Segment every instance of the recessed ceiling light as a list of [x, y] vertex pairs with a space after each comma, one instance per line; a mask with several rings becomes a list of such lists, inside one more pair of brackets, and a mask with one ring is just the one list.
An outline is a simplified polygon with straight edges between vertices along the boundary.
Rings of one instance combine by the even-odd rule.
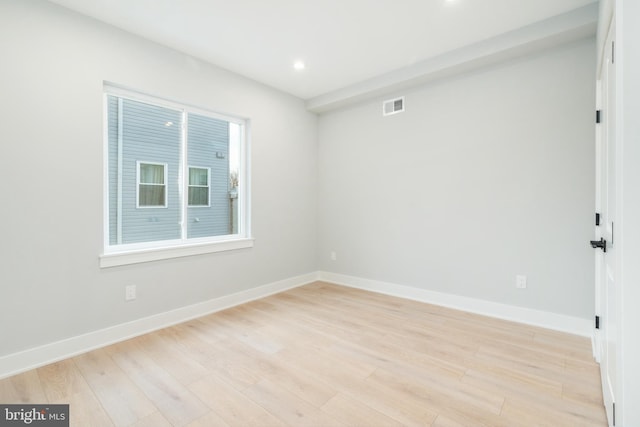
[[305, 64], [303, 61], [299, 60], [296, 60], [293, 65], [294, 69], [298, 70], [302, 70], [305, 69]]

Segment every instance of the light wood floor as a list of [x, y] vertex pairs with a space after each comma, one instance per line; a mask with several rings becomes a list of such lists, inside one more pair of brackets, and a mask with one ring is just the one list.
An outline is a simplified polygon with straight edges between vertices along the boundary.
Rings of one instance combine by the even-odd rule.
[[95, 351], [0, 381], [0, 403], [70, 403], [72, 427], [94, 426], [308, 426], [606, 426], [597, 365], [593, 361], [588, 339], [425, 304], [322, 283], [315, 283]]

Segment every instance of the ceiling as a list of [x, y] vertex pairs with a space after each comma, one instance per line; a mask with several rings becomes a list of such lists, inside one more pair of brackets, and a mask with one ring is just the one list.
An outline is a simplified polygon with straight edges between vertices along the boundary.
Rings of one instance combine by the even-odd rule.
[[[467, 56], [478, 57], [467, 48], [502, 39], [502, 49], [510, 49], [504, 35], [511, 35], [511, 43], [527, 34], [523, 29], [538, 25], [538, 33], [529, 42], [580, 27], [582, 36], [589, 32], [594, 35], [598, 0], [299, 0], [49, 0], [55, 3], [294, 95], [312, 104], [331, 104], [336, 98], [353, 97], [353, 92], [370, 92], [366, 82], [384, 86], [397, 85], [408, 72], [414, 78], [435, 66], [453, 52], [460, 53], [467, 49]], [[305, 70], [294, 70], [293, 62], [301, 59], [306, 65]], [[550, 33], [545, 22], [556, 22], [554, 32]], [[552, 20], [558, 15], [564, 16], [562, 24]]]

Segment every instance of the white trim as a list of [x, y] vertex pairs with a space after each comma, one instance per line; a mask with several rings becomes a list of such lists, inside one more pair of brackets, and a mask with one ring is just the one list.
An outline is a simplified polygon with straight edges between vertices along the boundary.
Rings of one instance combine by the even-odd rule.
[[238, 233], [242, 235], [252, 236], [252, 219], [251, 217], [252, 207], [251, 199], [252, 195], [251, 180], [252, 168], [251, 159], [252, 133], [251, 122], [248, 118], [244, 126], [239, 126], [239, 135], [241, 143], [239, 149], [239, 167], [238, 185], [237, 190], [239, 195], [238, 200]]
[[180, 158], [178, 174], [179, 189], [180, 217], [180, 236], [183, 239], [188, 237], [188, 185], [188, 143], [189, 145], [188, 136], [189, 115], [186, 110], [183, 110], [181, 114], [181, 133], [180, 154]]
[[[239, 238], [227, 240], [212, 240], [208, 237], [205, 242], [195, 243], [185, 243], [181, 240], [174, 246], [153, 247], [120, 252], [106, 253], [100, 255], [100, 267], [103, 268], [155, 261], [174, 258], [226, 251], [249, 248], [253, 247], [254, 243], [254, 239], [250, 238]], [[198, 239], [190, 239], [191, 242]], [[151, 242], [157, 245], [159, 242]], [[228, 235], [223, 237], [228, 239]]]
[[389, 283], [339, 274], [319, 271], [286, 279], [221, 297], [92, 332], [0, 357], [0, 379], [14, 375], [99, 348], [232, 307], [311, 283], [319, 280], [345, 286], [452, 308], [518, 322], [593, 338], [593, 331], [589, 320], [547, 312], [534, 310], [449, 294], [442, 293]]
[[103, 225], [103, 229], [102, 233], [103, 237], [103, 247], [107, 247], [110, 243], [110, 213], [109, 208], [110, 204], [109, 165], [109, 148], [108, 139], [109, 133], [108, 110], [108, 93], [103, 93], [103, 156], [103, 179], [102, 196], [103, 203], [102, 207], [103, 211], [102, 217]]
[[[595, 201], [594, 212], [600, 214], [601, 218], [601, 226], [595, 225], [594, 219], [594, 238], [597, 240], [604, 236], [603, 230], [604, 226], [603, 206], [601, 182], [602, 178], [602, 133], [606, 130], [601, 123], [596, 122], [594, 126], [595, 136], [595, 179], [594, 183], [595, 189]], [[603, 251], [596, 250], [593, 257], [594, 263], [594, 316], [601, 316], [602, 310], [601, 292], [602, 280], [602, 273]], [[602, 337], [598, 330], [594, 329], [592, 341], [592, 346], [595, 360], [599, 363], [601, 362], [602, 345], [601, 341]], [[600, 111], [600, 121], [604, 120], [604, 114], [608, 114], [608, 112], [603, 112], [602, 101], [602, 81], [600, 78], [596, 80], [596, 111]], [[601, 75], [600, 66], [596, 74]]]
[[286, 279], [243, 291], [144, 318], [59, 341], [5, 356], [0, 358], [0, 379], [14, 375], [99, 348], [134, 337], [177, 324], [222, 310], [317, 281], [317, 272]]
[[591, 337], [593, 332], [592, 324], [590, 320], [564, 315], [509, 305], [483, 300], [438, 292], [402, 285], [339, 274], [321, 271], [318, 280], [345, 286], [379, 293], [447, 307], [497, 318], [569, 333], [587, 337]]

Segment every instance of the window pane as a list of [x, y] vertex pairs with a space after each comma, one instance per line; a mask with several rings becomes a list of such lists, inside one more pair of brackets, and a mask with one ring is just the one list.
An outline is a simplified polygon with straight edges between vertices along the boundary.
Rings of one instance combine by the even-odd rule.
[[204, 186], [208, 185], [208, 169], [191, 167], [189, 170], [189, 185], [200, 185]]
[[181, 212], [179, 174], [180, 169], [182, 112], [176, 110], [109, 95], [108, 100], [109, 201], [109, 244], [114, 245], [176, 239], [181, 238]]
[[189, 200], [187, 236], [190, 238], [216, 236], [231, 234], [231, 201], [229, 197], [229, 131], [230, 125], [228, 121], [196, 114], [189, 114], [188, 121], [188, 163], [196, 166], [191, 169], [189, 176], [191, 185], [207, 185], [207, 169], [210, 169], [209, 184], [209, 189], [189, 188]]
[[140, 207], [164, 207], [166, 203], [165, 202], [165, 185], [151, 185], [141, 184], [139, 190], [139, 203]]
[[239, 193], [240, 180], [240, 158], [242, 131], [241, 126], [235, 123], [230, 123], [229, 130], [229, 180], [228, 184], [229, 188], [230, 208], [230, 226], [231, 234], [235, 234], [239, 233], [240, 206], [238, 197]]
[[244, 137], [244, 123], [231, 118], [225, 120], [224, 116], [192, 113], [189, 108], [145, 97], [146, 101], [135, 101], [128, 96], [111, 95], [107, 91], [108, 207], [108, 238], [107, 251], [118, 251], [117, 245], [153, 242], [153, 245], [140, 245], [121, 248], [125, 250], [152, 247], [180, 246], [182, 239], [214, 237], [248, 232], [239, 223], [239, 218], [246, 222], [246, 216], [243, 193], [245, 170], [240, 170], [241, 158], [247, 157], [242, 141]]
[[209, 203], [208, 199], [209, 187], [189, 187], [189, 206], [207, 206]]
[[145, 164], [143, 162], [140, 166], [140, 183], [151, 184], [164, 184], [164, 165]]

